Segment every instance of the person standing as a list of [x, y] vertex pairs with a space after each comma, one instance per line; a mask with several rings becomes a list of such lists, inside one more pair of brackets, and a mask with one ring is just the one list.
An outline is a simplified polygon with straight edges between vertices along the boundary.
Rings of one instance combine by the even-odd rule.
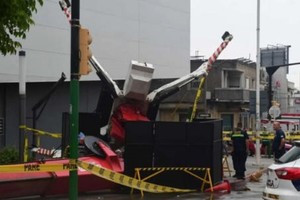
[[274, 156], [275, 161], [281, 157], [285, 152], [285, 134], [282, 130], [279, 122], [277, 121], [276, 120], [273, 124], [273, 128], [275, 131], [275, 135], [273, 141], [272, 148]]
[[247, 158], [249, 150], [249, 138], [246, 130], [242, 130], [241, 128], [237, 128], [235, 132], [233, 133], [231, 137], [233, 149], [232, 150], [232, 154], [233, 166], [235, 171], [235, 175], [232, 177], [236, 177], [238, 179], [245, 179], [246, 163]]

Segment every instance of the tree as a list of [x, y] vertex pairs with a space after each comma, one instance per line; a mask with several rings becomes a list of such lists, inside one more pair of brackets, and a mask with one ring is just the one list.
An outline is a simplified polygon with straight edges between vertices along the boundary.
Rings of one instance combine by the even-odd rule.
[[1, 0], [0, 3], [0, 51], [2, 55], [11, 54], [16, 54], [17, 50], [16, 49], [22, 47], [21, 43], [16, 39], [26, 39], [26, 34], [29, 30], [30, 26], [34, 24], [32, 17], [33, 12], [37, 12], [37, 4], [43, 6], [43, 0]]

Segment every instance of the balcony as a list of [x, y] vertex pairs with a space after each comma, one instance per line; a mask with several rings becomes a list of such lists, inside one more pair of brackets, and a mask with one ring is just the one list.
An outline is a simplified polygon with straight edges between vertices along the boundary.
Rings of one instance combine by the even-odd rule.
[[249, 103], [250, 97], [250, 91], [249, 89], [237, 88], [215, 88], [214, 92], [215, 94], [215, 101], [222, 102], [242, 102]]

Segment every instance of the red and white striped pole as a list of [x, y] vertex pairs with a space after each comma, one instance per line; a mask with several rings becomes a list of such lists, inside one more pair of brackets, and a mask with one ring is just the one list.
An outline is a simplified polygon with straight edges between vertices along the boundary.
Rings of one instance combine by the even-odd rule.
[[70, 23], [71, 21], [71, 5], [69, 1], [70, 0], [62, 0], [60, 1], [59, 2], [60, 6], [67, 18]]
[[222, 37], [223, 41], [217, 49], [213, 54], [208, 60], [207, 66], [207, 70], [210, 71], [212, 67], [212, 65], [216, 60], [221, 53], [226, 47], [230, 41], [231, 41], [233, 37], [230, 33], [226, 31], [223, 35]]

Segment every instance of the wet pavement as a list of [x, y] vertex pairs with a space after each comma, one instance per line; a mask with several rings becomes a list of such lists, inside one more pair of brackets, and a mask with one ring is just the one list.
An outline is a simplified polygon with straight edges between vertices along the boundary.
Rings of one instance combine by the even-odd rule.
[[[234, 178], [229, 176], [229, 172], [225, 172], [225, 176], [224, 180], [229, 180], [231, 187], [231, 192], [227, 194], [227, 191], [222, 191], [211, 193], [204, 193], [196, 192], [198, 193], [172, 194], [157, 194], [145, 193], [145, 195], [142, 199], [140, 193], [136, 193], [133, 195], [126, 193], [118, 193], [109, 191], [90, 194], [85, 194], [78, 197], [79, 200], [137, 200], [141, 199], [146, 200], [158, 200], [162, 199], [171, 200], [194, 200], [198, 199], [211, 200], [235, 200], [239, 199], [256, 200], [261, 200], [266, 181], [266, 172], [262, 173], [261, 177], [255, 182], [252, 175], [257, 175], [257, 172], [261, 172], [274, 162], [272, 158], [261, 158], [258, 165], [255, 157], [248, 157], [246, 165], [247, 170], [246, 173], [246, 180], [238, 181]], [[33, 199], [38, 200], [42, 199], [51, 200], [65, 200], [69, 197], [60, 197], [38, 198], [31, 197], [25, 199]], [[233, 170], [231, 157], [229, 156], [227, 160], [229, 164], [229, 169]], [[231, 175], [235, 174], [231, 171]]]

